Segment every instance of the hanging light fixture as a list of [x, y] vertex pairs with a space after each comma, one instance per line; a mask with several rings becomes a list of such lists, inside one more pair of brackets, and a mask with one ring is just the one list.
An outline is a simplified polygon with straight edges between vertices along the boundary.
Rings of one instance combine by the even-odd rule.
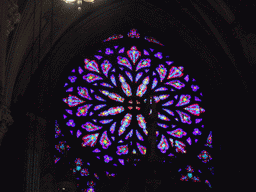
[[[74, 4], [75, 2], [80, 3], [78, 2], [82, 2], [82, 0], [61, 0], [63, 1], [70, 4]], [[94, 3], [94, 0], [83, 0], [84, 2], [93, 3]]]
[[[74, 4], [76, 1], [79, 7], [78, 8], [79, 11], [81, 11], [81, 7], [80, 7], [82, 4], [82, 0], [61, 0], [69, 4]], [[94, 0], [83, 0], [84, 2], [93, 3], [94, 3]]]
[[94, 3], [94, 0], [83, 0], [86, 2]]

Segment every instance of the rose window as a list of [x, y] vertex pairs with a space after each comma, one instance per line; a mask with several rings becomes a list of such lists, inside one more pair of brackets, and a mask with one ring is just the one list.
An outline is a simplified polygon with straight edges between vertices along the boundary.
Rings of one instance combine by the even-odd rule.
[[[166, 55], [154, 48], [139, 46], [135, 44], [130, 46], [122, 46], [119, 44], [99, 50], [95, 55], [86, 58], [79, 63], [75, 64], [73, 69], [67, 77], [67, 81], [64, 86], [64, 97], [62, 97], [64, 113], [64, 120], [63, 129], [77, 140], [77, 146], [84, 149], [90, 150], [94, 157], [108, 164], [116, 166], [124, 166], [127, 162], [128, 153], [144, 155], [148, 152], [146, 143], [148, 135], [146, 118], [142, 111], [145, 107], [147, 98], [152, 95], [157, 107], [158, 114], [156, 135], [157, 139], [156, 148], [159, 154], [170, 156], [174, 156], [178, 153], [183, 154], [187, 153], [188, 147], [198, 142], [204, 128], [202, 114], [206, 111], [202, 106], [202, 94], [199, 90], [196, 80], [191, 77], [184, 67], [172, 61], [170, 56]], [[141, 36], [134, 29], [127, 35], [133, 38], [138, 38]], [[113, 36], [103, 42], [121, 38], [122, 36]], [[56, 149], [62, 150], [65, 142], [60, 142]], [[162, 45], [154, 39], [144, 38], [148, 41]], [[72, 145], [65, 145], [67, 151], [72, 149]], [[199, 157], [206, 159], [205, 153]], [[86, 170], [81, 168], [77, 171]]]

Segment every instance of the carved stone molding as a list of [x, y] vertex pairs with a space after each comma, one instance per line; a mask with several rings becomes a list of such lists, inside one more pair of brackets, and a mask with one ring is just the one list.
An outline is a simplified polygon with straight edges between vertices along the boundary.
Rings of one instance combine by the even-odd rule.
[[9, 109], [6, 105], [1, 104], [0, 107], [0, 145], [1, 145], [4, 135], [8, 130], [8, 126], [11, 126], [13, 123], [14, 122], [12, 116], [9, 114], [11, 113]]
[[254, 65], [255, 65], [256, 61], [256, 35], [251, 33], [247, 35], [246, 38], [247, 42], [247, 46], [244, 51], [247, 57], [248, 61], [251, 66]]
[[7, 37], [14, 28], [14, 25], [20, 22], [21, 16], [21, 15], [18, 11], [18, 6], [14, 1], [10, 0], [8, 2], [7, 20]]

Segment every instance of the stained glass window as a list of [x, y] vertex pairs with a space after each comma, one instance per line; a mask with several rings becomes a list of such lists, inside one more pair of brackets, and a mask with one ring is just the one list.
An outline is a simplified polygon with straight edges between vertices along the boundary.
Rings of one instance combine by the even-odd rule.
[[[81, 152], [73, 162], [73, 172], [78, 178], [89, 176], [98, 179], [102, 176], [100, 173], [90, 173], [89, 161], [101, 161], [106, 164], [117, 167], [127, 165], [127, 155], [132, 151], [141, 155], [145, 155], [148, 149], [147, 142], [148, 133], [147, 129], [146, 117], [142, 109], [146, 107], [146, 100], [151, 94], [158, 107], [158, 117], [157, 121], [158, 131], [156, 132], [158, 153], [166, 157], [170, 157], [184, 155], [189, 152], [191, 146], [202, 140], [202, 136], [206, 137], [204, 147], [212, 148], [212, 132], [205, 133], [203, 122], [203, 118], [205, 111], [200, 87], [191, 79], [192, 74], [187, 74], [185, 66], [176, 65], [174, 61], [170, 61], [166, 55], [155, 48], [148, 47], [140, 48], [135, 44], [131, 46], [119, 46], [117, 45], [99, 50], [96, 55], [86, 58], [75, 66], [73, 71], [67, 78], [64, 88], [63, 94], [60, 98], [63, 107], [62, 118], [56, 121], [55, 130], [55, 138], [59, 140], [55, 147], [58, 152], [55, 158], [55, 164], [65, 157], [61, 156], [74, 148], [80, 147]], [[205, 164], [209, 162], [212, 158], [209, 150], [202, 150], [201, 153], [195, 155], [199, 160]], [[141, 35], [134, 28], [127, 34], [128, 38], [140, 39]], [[183, 176], [181, 180], [186, 181], [190, 179], [199, 182], [199, 177], [194, 176], [190, 173]], [[120, 39], [124, 37], [121, 35], [114, 35], [103, 42]], [[161, 45], [156, 39], [147, 37], [145, 39], [149, 42]], [[81, 154], [86, 152], [92, 154], [89, 159]], [[109, 177], [115, 175], [115, 173], [109, 173], [105, 174]], [[90, 189], [94, 186], [90, 184]]]

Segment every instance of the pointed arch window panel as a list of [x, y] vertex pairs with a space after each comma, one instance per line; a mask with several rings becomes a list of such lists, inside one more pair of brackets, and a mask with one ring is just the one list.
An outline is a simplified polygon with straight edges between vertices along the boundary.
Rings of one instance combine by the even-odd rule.
[[[63, 93], [59, 95], [61, 106], [59, 110], [61, 117], [56, 121], [55, 130], [56, 149], [55, 162], [57, 164], [67, 157], [74, 175], [80, 181], [86, 176], [95, 182], [103, 175], [99, 172], [90, 172], [90, 164], [101, 161], [111, 170], [105, 171], [105, 176], [112, 177], [116, 176], [115, 168], [125, 166], [129, 163], [127, 159], [129, 153], [145, 155], [148, 150], [147, 139], [148, 135], [146, 117], [142, 110], [145, 106], [147, 97], [152, 94], [158, 109], [157, 130], [156, 135], [157, 141], [156, 148], [163, 157], [175, 157], [191, 153], [193, 146], [198, 147], [200, 142], [204, 148], [199, 153], [194, 155], [196, 159], [204, 165], [211, 163], [212, 134], [204, 126], [205, 107], [203, 101], [203, 94], [200, 90], [200, 86], [182, 64], [177, 61], [172, 61], [170, 56], [156, 49], [164, 45], [152, 37], [144, 36], [135, 29], [131, 29], [130, 33], [113, 35], [102, 42], [115, 41], [116, 45], [95, 51], [95, 55], [88, 56], [75, 65], [63, 84]], [[124, 38], [145, 41], [145, 47], [140, 43], [130, 46], [118, 43], [119, 40]], [[198, 182], [200, 177], [188, 175], [183, 176], [184, 181], [191, 179]], [[211, 179], [206, 179], [208, 185]], [[90, 188], [95, 187], [91, 183]], [[152, 47], [148, 46], [150, 42]]]

